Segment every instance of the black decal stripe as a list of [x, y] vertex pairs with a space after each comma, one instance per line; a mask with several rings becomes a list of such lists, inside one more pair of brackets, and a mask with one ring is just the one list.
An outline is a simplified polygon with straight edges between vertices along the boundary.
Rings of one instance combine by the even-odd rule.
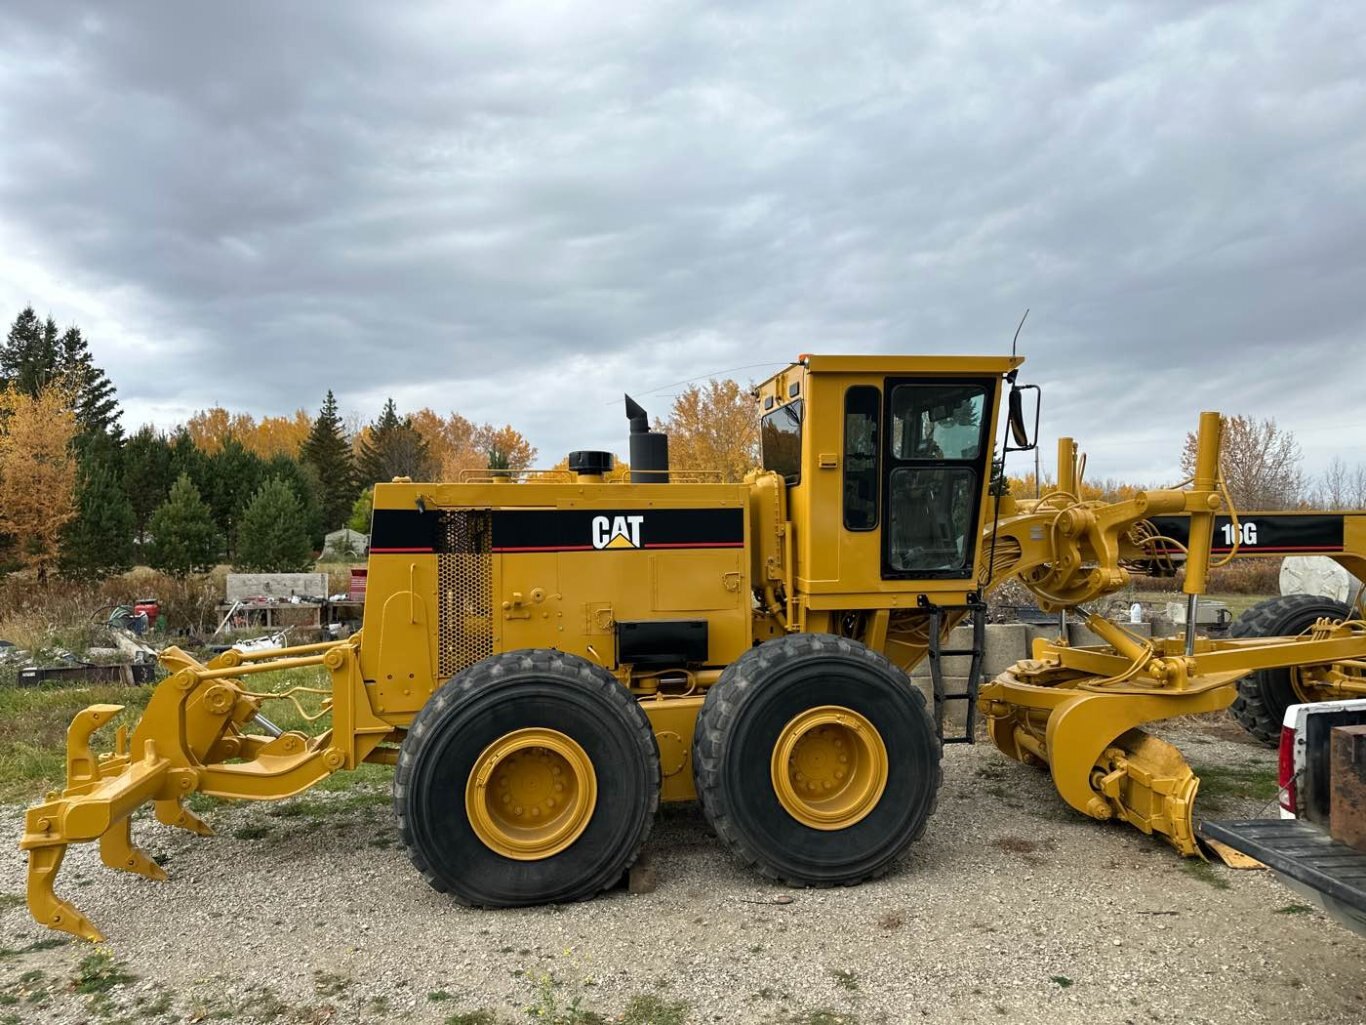
[[[575, 551], [594, 550], [594, 520], [603, 517], [611, 524], [619, 518], [638, 518], [640, 549], [669, 548], [744, 547], [744, 512], [742, 508], [651, 509], [561, 509], [547, 510], [506, 509], [494, 510], [492, 548], [496, 552]], [[636, 550], [624, 548], [603, 550]]]
[[[1245, 527], [1255, 527], [1257, 540], [1244, 542], [1236, 546], [1239, 555], [1310, 553], [1339, 553], [1344, 550], [1344, 515], [1311, 514], [1247, 513], [1239, 516], [1239, 523]], [[1154, 516], [1151, 521], [1158, 532], [1181, 544], [1188, 543], [1190, 522], [1187, 515]], [[1215, 516], [1212, 553], [1227, 554], [1235, 548], [1225, 540], [1224, 528], [1234, 522], [1228, 515]], [[1167, 555], [1179, 554], [1180, 550], [1165, 544], [1162, 549]]]
[[370, 554], [431, 554], [435, 549], [440, 515], [433, 511], [375, 509], [372, 517]]

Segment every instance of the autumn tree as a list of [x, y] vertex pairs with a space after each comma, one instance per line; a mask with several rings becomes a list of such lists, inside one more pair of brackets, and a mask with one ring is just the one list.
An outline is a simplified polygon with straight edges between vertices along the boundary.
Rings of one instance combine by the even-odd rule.
[[682, 470], [720, 471], [722, 481], [738, 481], [759, 463], [759, 426], [753, 397], [733, 379], [711, 380], [704, 388], [694, 385], [676, 397], [667, 421], [655, 427], [668, 432], [671, 469]]
[[58, 556], [62, 531], [76, 513], [75, 500], [76, 467], [70, 447], [77, 430], [76, 418], [70, 407], [70, 395], [59, 386], [48, 384], [32, 396], [14, 386], [0, 393], [0, 533], [12, 535], [21, 562], [36, 569], [40, 580], [45, 578]]
[[522, 434], [510, 425], [495, 427], [486, 423], [478, 431], [476, 437], [477, 443], [486, 456], [486, 467], [516, 471], [521, 471], [530, 467], [535, 458], [537, 451]]
[[[1301, 469], [1301, 450], [1292, 433], [1279, 427], [1274, 419], [1257, 419], [1244, 416], [1222, 417], [1221, 470], [1231, 498], [1237, 510], [1272, 510], [1290, 508], [1298, 504], [1305, 490], [1305, 479]], [[1188, 477], [1194, 474], [1198, 435], [1189, 432], [1182, 457], [1182, 471]]]
[[302, 446], [309, 437], [313, 422], [304, 409], [298, 409], [290, 416], [264, 416], [256, 423], [254, 429], [240, 439], [246, 448], [266, 460], [282, 455], [294, 459], [299, 458]]
[[357, 494], [355, 461], [351, 446], [347, 440], [334, 395], [329, 389], [322, 407], [312, 424], [300, 451], [301, 460], [312, 468], [318, 479], [320, 495], [320, 512], [324, 532], [334, 530], [347, 521]]
[[185, 422], [184, 429], [191, 440], [200, 451], [211, 456], [216, 455], [229, 439], [235, 439], [242, 445], [242, 439], [254, 433], [256, 428], [255, 420], [250, 414], [230, 412], [222, 407], [213, 407], [196, 413]]
[[427, 445], [429, 453], [441, 479], [458, 481], [461, 470], [482, 469], [487, 468], [487, 452], [481, 448], [477, 425], [455, 411], [444, 418], [429, 408], [423, 408], [412, 415], [412, 423]]
[[523, 435], [510, 425], [496, 426], [490, 423], [477, 425], [455, 411], [444, 418], [426, 407], [411, 417], [413, 425], [426, 442], [436, 470], [442, 480], [458, 480], [463, 471], [480, 471], [492, 468], [522, 471], [530, 468], [538, 452]]
[[388, 399], [380, 417], [367, 427], [359, 441], [357, 460], [360, 482], [365, 485], [387, 481], [397, 476], [405, 476], [417, 480], [431, 480], [438, 469], [433, 465], [427, 442], [414, 426], [411, 417], [398, 417], [393, 399]]
[[149, 525], [148, 561], [152, 567], [182, 579], [192, 573], [208, 571], [216, 562], [220, 548], [220, 539], [214, 524], [212, 513], [188, 475], [182, 473], [171, 489], [167, 500], [152, 515]]
[[304, 511], [291, 485], [277, 477], [272, 477], [260, 486], [242, 514], [238, 532], [238, 547], [235, 565], [238, 569], [265, 572], [295, 572], [308, 569], [313, 563], [311, 543], [304, 522]]

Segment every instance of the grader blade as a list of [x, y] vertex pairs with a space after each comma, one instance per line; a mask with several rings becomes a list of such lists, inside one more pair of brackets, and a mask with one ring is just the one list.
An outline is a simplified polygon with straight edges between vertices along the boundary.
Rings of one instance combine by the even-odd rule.
[[1199, 781], [1178, 750], [1172, 745], [1137, 728], [1140, 724], [1180, 715], [1219, 710], [1233, 701], [1232, 689], [1224, 685], [1167, 694], [1149, 690], [1113, 690], [1096, 687], [1094, 678], [1081, 677], [1050, 686], [1025, 681], [1040, 676], [1040, 662], [1019, 663], [981, 691], [980, 702], [994, 744], [1007, 755], [1028, 763], [1047, 765], [1060, 795], [1070, 806], [1094, 819], [1124, 821], [1150, 835], [1160, 835], [1184, 856], [1199, 855], [1193, 820], [1194, 804]]

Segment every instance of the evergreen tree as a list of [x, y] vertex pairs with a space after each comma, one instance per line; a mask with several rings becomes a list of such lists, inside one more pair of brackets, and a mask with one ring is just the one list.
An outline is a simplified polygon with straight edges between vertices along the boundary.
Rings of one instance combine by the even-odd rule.
[[218, 451], [207, 460], [208, 489], [206, 497], [219, 531], [224, 538], [229, 556], [236, 551], [237, 526], [243, 511], [266, 477], [267, 473], [265, 461], [245, 448], [234, 436], [228, 436]]
[[329, 389], [324, 403], [300, 452], [301, 459], [315, 471], [320, 488], [321, 524], [324, 533], [336, 529], [345, 523], [357, 493], [355, 461], [351, 446], [347, 441], [333, 392]]
[[0, 349], [0, 378], [7, 387], [12, 387], [30, 397], [36, 397], [41, 389], [52, 380], [57, 368], [57, 326], [50, 318], [44, 323], [39, 321], [30, 305], [19, 314], [10, 329], [4, 345]]
[[57, 345], [56, 358], [56, 372], [65, 378], [73, 392], [74, 409], [79, 427], [84, 435], [107, 434], [119, 441], [122, 437], [122, 428], [119, 422], [121, 411], [115, 396], [115, 389], [103, 370], [94, 364], [88, 345], [78, 327], [73, 326], [61, 335]]
[[166, 500], [176, 476], [172, 471], [172, 451], [170, 442], [148, 424], [141, 428], [126, 441], [121, 452], [123, 486], [134, 515], [134, 536], [139, 543], [144, 540], [150, 518], [155, 509]]
[[212, 484], [212, 477], [209, 458], [194, 442], [187, 429], [182, 425], [176, 431], [169, 444], [169, 474], [173, 482], [182, 475], [187, 475], [202, 495], [208, 494]]
[[377, 482], [386, 482], [397, 476], [405, 476], [417, 480], [428, 480], [436, 475], [426, 440], [414, 426], [410, 417], [398, 418], [393, 400], [388, 399], [379, 419], [370, 425], [367, 435], [362, 439], [358, 460], [361, 482], [366, 485]]
[[273, 476], [261, 486], [241, 516], [235, 566], [241, 570], [268, 572], [295, 572], [309, 569], [313, 562], [313, 551], [303, 519], [303, 509], [290, 484]]
[[319, 549], [323, 547], [326, 531], [323, 524], [321, 500], [322, 491], [318, 475], [312, 464], [295, 460], [285, 455], [276, 455], [266, 463], [266, 475], [286, 481], [300, 503], [302, 520], [313, 548]]
[[148, 547], [149, 565], [181, 579], [191, 573], [206, 571], [216, 563], [221, 544], [211, 511], [201, 498], [198, 490], [187, 474], [182, 474], [171, 488], [168, 499], [152, 515], [149, 525], [151, 540]]
[[134, 563], [134, 544], [135, 520], [133, 507], [124, 491], [117, 469], [117, 451], [108, 435], [98, 435], [105, 440], [88, 445], [78, 467], [76, 486], [76, 516], [64, 529], [57, 568], [65, 577], [81, 580], [96, 580], [129, 570]]

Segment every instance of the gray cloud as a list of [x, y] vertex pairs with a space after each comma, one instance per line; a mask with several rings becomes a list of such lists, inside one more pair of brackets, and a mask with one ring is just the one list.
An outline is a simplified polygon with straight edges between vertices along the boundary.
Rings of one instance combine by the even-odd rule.
[[[431, 5], [8, 5], [0, 22], [0, 302], [11, 311], [26, 302], [85, 327], [131, 414], [168, 422], [214, 402], [263, 414], [315, 406], [326, 387], [368, 418], [386, 397], [522, 426], [550, 463], [569, 447], [622, 447], [619, 393], [809, 351], [1001, 352], [1026, 305], [1027, 376], [1046, 385], [1046, 431], [1075, 433], [1092, 453], [1093, 473], [1165, 480], [1200, 407], [1275, 416], [1300, 434], [1311, 468], [1358, 451], [1362, 419], [1337, 381], [1366, 378], [1366, 75], [1361, 58], [1366, 16], [1352, 6], [1305, 3], [734, 5]], [[670, 389], [646, 403], [664, 412]]]

